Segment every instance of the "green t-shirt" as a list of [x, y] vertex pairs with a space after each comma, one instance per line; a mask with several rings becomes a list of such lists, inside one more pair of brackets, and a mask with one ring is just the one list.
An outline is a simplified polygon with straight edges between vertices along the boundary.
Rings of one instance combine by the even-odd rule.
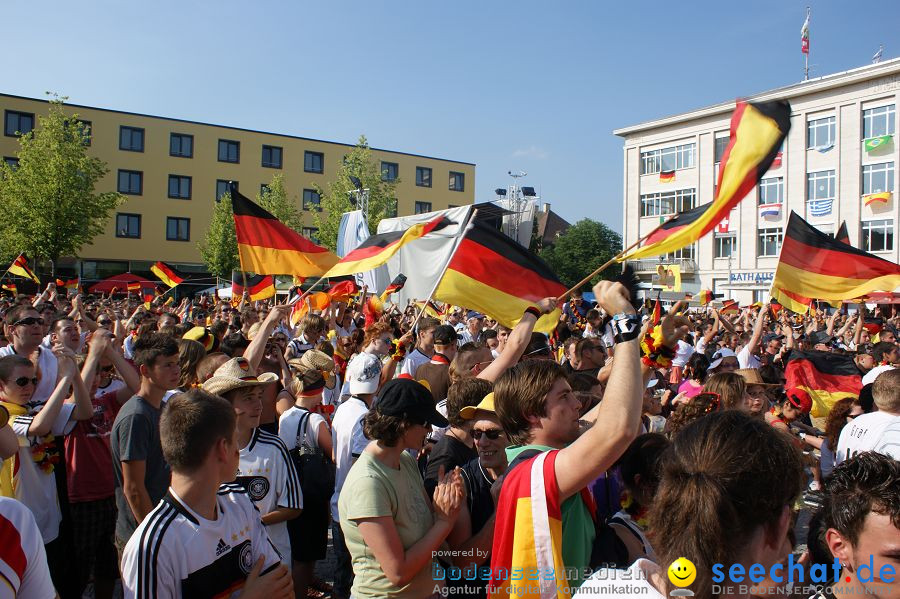
[[[583, 581], [583, 576], [589, 566], [592, 549], [596, 534], [595, 523], [580, 493], [576, 493], [564, 501], [561, 506], [562, 524], [562, 551], [563, 563], [567, 569], [577, 568], [576, 580], [569, 580], [570, 586], [579, 586]], [[528, 450], [550, 451], [556, 449], [548, 446], [536, 445], [524, 445], [522, 446], [511, 446], [506, 449], [508, 463], [512, 463], [519, 454]], [[554, 484], [553, 491], [558, 493], [558, 485]], [[551, 492], [550, 485], [546, 485], [547, 493]]]
[[405, 451], [401, 456], [399, 471], [392, 469], [367, 452], [363, 452], [349, 472], [340, 493], [338, 508], [341, 526], [352, 562], [355, 578], [351, 591], [352, 596], [358, 598], [402, 598], [419, 599], [432, 595], [435, 586], [432, 563], [425, 567], [406, 586], [398, 587], [390, 582], [364, 540], [358, 528], [357, 519], [388, 516], [392, 518], [405, 551], [424, 536], [433, 524], [433, 516], [415, 460]]

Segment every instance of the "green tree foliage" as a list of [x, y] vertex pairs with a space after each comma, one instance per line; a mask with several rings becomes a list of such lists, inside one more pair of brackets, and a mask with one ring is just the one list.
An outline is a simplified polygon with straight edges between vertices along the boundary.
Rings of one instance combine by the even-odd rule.
[[[555, 272], [562, 282], [568, 286], [574, 285], [622, 250], [622, 237], [603, 223], [584, 218], [566, 230], [553, 245], [542, 249], [539, 254]], [[615, 264], [591, 280], [591, 285], [602, 279], [611, 279], [620, 272], [620, 266]]]
[[356, 147], [346, 156], [335, 180], [329, 183], [325, 189], [315, 186], [321, 197], [321, 211], [315, 215], [314, 220], [320, 243], [332, 251], [336, 250], [337, 236], [342, 214], [355, 209], [350, 200], [350, 193], [356, 189], [350, 181], [349, 176], [357, 177], [361, 181], [363, 189], [368, 189], [368, 226], [372, 234], [376, 233], [378, 224], [382, 219], [395, 216], [397, 203], [395, 189], [399, 179], [389, 182], [383, 181], [380, 164], [373, 156], [365, 136], [361, 135]]
[[266, 187], [263, 192], [257, 195], [257, 203], [263, 208], [272, 214], [280, 221], [298, 233], [302, 233], [303, 223], [302, 216], [299, 210], [297, 201], [289, 198], [284, 186], [283, 175], [279, 173], [274, 175], [271, 181]]
[[230, 192], [225, 193], [214, 207], [211, 222], [204, 240], [197, 244], [202, 258], [210, 273], [222, 278], [230, 280], [232, 271], [240, 268]]
[[126, 199], [116, 192], [95, 192], [96, 183], [109, 172], [104, 162], [86, 153], [90, 133], [87, 126], [79, 120], [77, 114], [65, 115], [63, 108], [64, 98], [54, 97], [50, 102], [48, 116], [39, 116], [36, 130], [19, 137], [18, 166], [0, 163], [0, 249], [7, 259], [23, 251], [33, 258], [49, 260], [54, 276], [56, 263], [62, 256], [77, 256], [81, 248], [103, 232], [113, 210]]

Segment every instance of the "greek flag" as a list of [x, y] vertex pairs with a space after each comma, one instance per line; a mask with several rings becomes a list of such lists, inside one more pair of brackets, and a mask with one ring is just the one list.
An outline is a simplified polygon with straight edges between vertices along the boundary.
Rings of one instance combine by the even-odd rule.
[[822, 199], [818, 200], [810, 200], [808, 203], [808, 208], [810, 216], [815, 217], [820, 217], [829, 215], [832, 212], [834, 199]]

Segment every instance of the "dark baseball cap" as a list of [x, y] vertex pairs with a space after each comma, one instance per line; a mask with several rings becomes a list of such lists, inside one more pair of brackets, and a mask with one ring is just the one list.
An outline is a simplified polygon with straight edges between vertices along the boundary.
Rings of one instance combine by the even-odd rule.
[[458, 340], [458, 335], [454, 327], [450, 325], [440, 325], [434, 329], [433, 336], [433, 340], [434, 344], [446, 346], [450, 345]]
[[393, 379], [384, 386], [377, 400], [374, 405], [374, 409], [381, 414], [388, 416], [394, 416], [413, 423], [424, 423], [444, 427], [448, 426], [448, 422], [444, 416], [437, 412], [431, 392], [423, 385], [415, 380], [407, 379]]
[[833, 341], [833, 337], [829, 336], [825, 331], [816, 331], [809, 334], [808, 337], [809, 342], [814, 345], [818, 344], [822, 344], [829, 345]]
[[773, 333], [768, 333], [762, 337], [763, 344], [767, 344], [774, 340], [782, 340], [786, 337], [784, 335]]

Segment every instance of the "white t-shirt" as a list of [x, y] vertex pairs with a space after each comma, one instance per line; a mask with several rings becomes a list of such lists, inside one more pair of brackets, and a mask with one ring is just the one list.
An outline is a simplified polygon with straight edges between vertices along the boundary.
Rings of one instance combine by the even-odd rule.
[[607, 568], [601, 568], [583, 582], [572, 597], [591, 599], [617, 599], [628, 596], [652, 599], [665, 599], [664, 595], [659, 592], [649, 581], [651, 575], [660, 573], [661, 569], [659, 565], [649, 560], [641, 558], [637, 560], [626, 570], [618, 570]]
[[416, 348], [406, 356], [401, 366], [399, 374], [407, 374], [414, 377], [417, 368], [421, 365], [429, 362], [430, 358], [423, 353], [417, 348]]
[[94, 398], [98, 398], [103, 395], [109, 393], [113, 393], [118, 391], [126, 386], [122, 380], [118, 379], [112, 379], [109, 384], [105, 387], [99, 387], [96, 394], [95, 394]]
[[749, 369], [747, 368], [757, 369], [762, 365], [759, 359], [749, 351], [749, 346], [744, 346], [737, 354], [740, 369]]
[[[38, 349], [39, 354], [38, 361], [39, 382], [35, 389], [31, 399], [26, 406], [30, 409], [38, 407], [44, 404], [50, 398], [57, 384], [58, 370], [58, 361], [53, 352], [40, 346]], [[16, 355], [14, 348], [11, 344], [4, 347], [0, 348], [0, 357]]]
[[900, 460], [900, 416], [880, 411], [861, 415], [844, 427], [840, 435], [835, 456], [835, 465], [862, 452], [871, 451], [887, 455]]
[[708, 344], [706, 339], [703, 335], [699, 335], [699, 337], [696, 342], [695, 347], [695, 351], [698, 353], [705, 353]]
[[873, 368], [867, 373], [863, 376], [862, 381], [862, 385], [867, 385], [875, 382], [876, 378], [882, 373], [891, 370], [895, 368], [894, 366], [887, 364], [889, 365], [880, 365]]
[[[303, 408], [293, 406], [282, 414], [279, 420], [279, 437], [290, 450], [298, 446], [298, 427], [302, 414], [307, 411]], [[321, 415], [311, 411], [305, 427], [306, 439], [310, 447], [318, 447], [318, 438], [319, 426], [325, 424], [325, 419]], [[300, 430], [301, 439], [305, 431]]]
[[688, 343], [680, 339], [677, 343], [676, 355], [672, 362], [673, 366], [684, 367], [694, 352], [694, 347]]
[[280, 564], [281, 557], [269, 539], [260, 519], [260, 514], [240, 485], [230, 484], [220, 486], [217, 497], [217, 516], [215, 520], [207, 520], [188, 507], [171, 488], [167, 494], [141, 523], [126, 545], [121, 565], [122, 581], [125, 598], [162, 599], [188, 597], [237, 597], [244, 584], [247, 576], [260, 556], [264, 557], [263, 573], [267, 572]]
[[341, 489], [349, 471], [355, 460], [367, 446], [370, 441], [364, 436], [362, 428], [362, 420], [369, 410], [364, 401], [356, 397], [350, 397], [337, 408], [333, 418], [332, 425], [334, 440], [334, 453], [336, 468], [335, 490], [331, 500], [331, 509], [332, 517], [335, 522], [339, 522], [338, 500]]
[[[242, 486], [262, 515], [267, 514], [280, 507], [302, 510], [303, 504], [299, 477], [284, 442], [277, 436], [257, 428], [255, 429], [248, 445], [240, 450], [240, 462], [235, 482]], [[284, 521], [266, 526], [269, 537], [282, 556], [282, 562], [289, 567], [291, 566], [290, 540], [288, 535], [287, 522]]]
[[0, 538], [3, 542], [0, 546], [0, 579], [5, 580], [6, 584], [0, 584], [0, 599], [26, 598], [31, 599], [52, 599], [57, 596], [51, 578], [40, 533], [32, 513], [22, 503], [10, 498], [0, 497]]

